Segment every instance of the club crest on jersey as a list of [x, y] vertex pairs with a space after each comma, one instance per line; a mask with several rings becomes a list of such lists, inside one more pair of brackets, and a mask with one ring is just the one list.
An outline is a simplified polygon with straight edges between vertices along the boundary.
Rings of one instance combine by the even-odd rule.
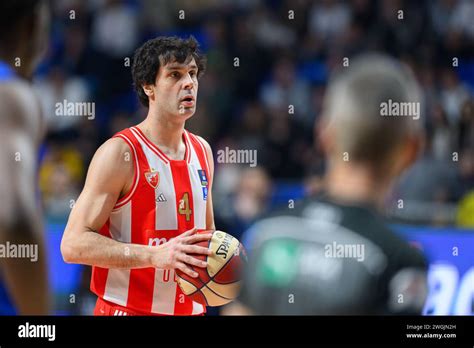
[[154, 188], [157, 188], [159, 184], [159, 172], [154, 170], [150, 171], [148, 171], [144, 173], [146, 179], [150, 186]]
[[208, 181], [207, 178], [206, 173], [205, 171], [201, 169], [202, 170], [198, 170], [197, 169], [198, 173], [201, 183], [202, 186], [206, 186], [208, 185]]

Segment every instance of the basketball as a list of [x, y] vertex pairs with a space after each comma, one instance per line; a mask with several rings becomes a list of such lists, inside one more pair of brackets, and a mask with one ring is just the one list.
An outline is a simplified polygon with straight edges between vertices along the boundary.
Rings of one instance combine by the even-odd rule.
[[194, 255], [192, 256], [207, 262], [207, 268], [192, 267], [198, 274], [198, 278], [193, 278], [177, 269], [177, 281], [182, 291], [194, 301], [198, 302], [206, 306], [221, 306], [230, 302], [237, 297], [240, 287], [240, 273], [244, 262], [246, 262], [246, 254], [241, 242], [229, 234], [222, 231], [214, 231], [211, 240], [197, 243], [195, 245], [207, 247], [213, 251], [212, 256], [200, 255]]

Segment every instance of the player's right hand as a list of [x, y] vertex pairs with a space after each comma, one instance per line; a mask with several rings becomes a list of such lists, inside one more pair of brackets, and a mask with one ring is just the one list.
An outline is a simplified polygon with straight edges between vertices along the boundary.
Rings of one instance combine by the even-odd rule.
[[190, 256], [190, 254], [212, 255], [212, 251], [210, 249], [203, 247], [194, 245], [192, 244], [210, 240], [212, 236], [212, 233], [197, 233], [197, 229], [193, 228], [172, 239], [155, 249], [156, 253], [152, 257], [152, 263], [154, 267], [165, 269], [178, 269], [191, 277], [196, 278], [199, 274], [192, 270], [189, 265], [203, 268], [207, 266], [207, 263], [194, 257]]

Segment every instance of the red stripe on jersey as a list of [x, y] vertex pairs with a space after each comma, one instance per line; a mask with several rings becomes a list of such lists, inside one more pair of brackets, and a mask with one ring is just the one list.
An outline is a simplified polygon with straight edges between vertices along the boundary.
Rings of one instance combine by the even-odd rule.
[[[101, 297], [104, 296], [107, 277], [108, 275], [108, 269], [100, 267], [92, 267], [91, 286], [91, 290], [99, 296]], [[110, 230], [110, 219], [108, 219], [104, 225], [99, 231], [100, 234], [106, 237], [111, 237]]]
[[[132, 202], [131, 213], [131, 243], [148, 245], [148, 242], [145, 238], [144, 231], [148, 229], [155, 230], [155, 216], [154, 212], [155, 204], [155, 194], [153, 190], [140, 190], [140, 195]], [[131, 269], [127, 302], [127, 307], [137, 309], [141, 309], [142, 311], [151, 312], [153, 297], [155, 272], [155, 268], [142, 268], [140, 269]], [[137, 154], [139, 158], [140, 172], [145, 173], [148, 169], [148, 162], [144, 153], [137, 139], [133, 137], [133, 143]], [[147, 205], [149, 208], [151, 204], [154, 209], [144, 209]]]
[[[194, 218], [193, 213], [194, 211], [193, 198], [187, 163], [183, 161], [171, 161], [171, 169], [175, 191], [176, 198], [178, 225], [178, 232], [180, 234], [194, 227]], [[180, 308], [183, 313], [192, 313], [193, 306], [192, 301], [190, 298], [184, 295], [179, 286], [177, 288], [175, 299], [175, 308]], [[186, 216], [186, 213], [180, 213], [180, 210], [184, 212], [190, 210], [190, 214]]]

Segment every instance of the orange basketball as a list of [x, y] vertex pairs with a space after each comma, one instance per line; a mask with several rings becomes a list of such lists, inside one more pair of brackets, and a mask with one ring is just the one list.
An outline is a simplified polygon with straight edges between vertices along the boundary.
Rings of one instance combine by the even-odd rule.
[[220, 306], [228, 303], [237, 297], [240, 287], [240, 275], [243, 264], [246, 260], [246, 253], [241, 243], [231, 235], [221, 231], [214, 231], [212, 237], [209, 241], [203, 241], [194, 245], [210, 248], [214, 254], [210, 256], [204, 255], [194, 255], [192, 256], [207, 262], [207, 268], [188, 266], [198, 273], [198, 278], [193, 278], [179, 270], [176, 271], [177, 277], [177, 281], [182, 291], [194, 301], [198, 302], [206, 306]]

